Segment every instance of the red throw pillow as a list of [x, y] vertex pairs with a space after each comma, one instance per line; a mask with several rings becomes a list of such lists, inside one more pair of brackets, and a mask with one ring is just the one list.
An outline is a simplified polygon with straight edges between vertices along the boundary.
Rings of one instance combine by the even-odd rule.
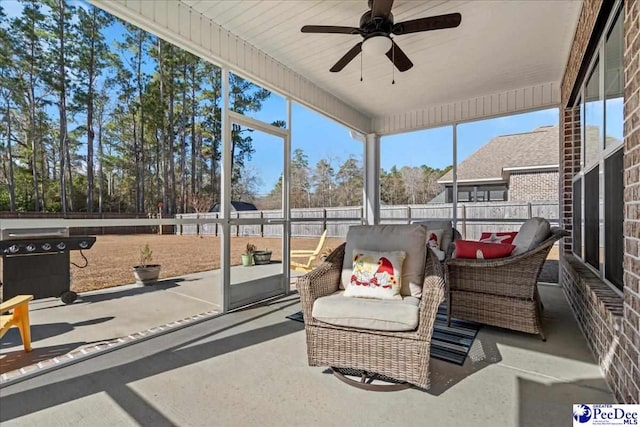
[[511, 244], [495, 243], [489, 243], [465, 240], [455, 240], [455, 254], [456, 258], [479, 259], [491, 259], [508, 257], [515, 248], [515, 246]]
[[480, 242], [491, 243], [499, 243], [512, 244], [518, 232], [482, 232], [481, 236], [479, 240]]

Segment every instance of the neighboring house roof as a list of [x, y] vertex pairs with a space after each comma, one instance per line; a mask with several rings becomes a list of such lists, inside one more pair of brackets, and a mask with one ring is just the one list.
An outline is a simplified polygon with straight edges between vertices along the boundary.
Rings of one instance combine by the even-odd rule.
[[[231, 211], [245, 211], [258, 210], [256, 206], [252, 203], [239, 201], [231, 201]], [[220, 210], [220, 203], [216, 203], [211, 211], [212, 212], [219, 212]]]
[[243, 211], [258, 210], [256, 206], [252, 203], [248, 202], [236, 201], [232, 201], [231, 204], [232, 210], [239, 211]]
[[443, 191], [439, 193], [439, 194], [429, 201], [429, 203], [446, 203], [446, 190]]
[[[519, 170], [528, 170], [557, 168], [559, 163], [559, 126], [543, 126], [530, 132], [498, 136], [482, 146], [458, 165], [457, 170], [458, 182], [506, 182], [504, 172]], [[453, 172], [449, 171], [437, 181], [442, 184], [451, 183], [453, 179]]]

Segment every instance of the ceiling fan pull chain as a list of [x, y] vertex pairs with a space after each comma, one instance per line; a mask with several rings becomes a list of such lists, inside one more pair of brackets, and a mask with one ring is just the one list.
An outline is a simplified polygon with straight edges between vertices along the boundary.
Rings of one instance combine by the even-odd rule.
[[391, 49], [392, 53], [392, 85], [396, 84], [395, 83], [395, 46], [393, 40]]
[[362, 83], [363, 79], [363, 54], [361, 51], [360, 55], [361, 61], [360, 60], [361, 64], [361, 73], [360, 80]]

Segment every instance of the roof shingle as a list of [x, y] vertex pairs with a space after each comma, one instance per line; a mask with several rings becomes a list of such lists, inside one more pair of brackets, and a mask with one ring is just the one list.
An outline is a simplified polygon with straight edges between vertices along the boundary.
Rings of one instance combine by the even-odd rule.
[[[504, 168], [552, 165], [559, 165], [559, 126], [543, 126], [530, 132], [498, 136], [482, 146], [458, 165], [457, 170], [458, 180], [475, 180], [502, 179], [502, 172]], [[440, 178], [437, 182], [444, 183], [453, 181], [453, 172], [449, 171]]]

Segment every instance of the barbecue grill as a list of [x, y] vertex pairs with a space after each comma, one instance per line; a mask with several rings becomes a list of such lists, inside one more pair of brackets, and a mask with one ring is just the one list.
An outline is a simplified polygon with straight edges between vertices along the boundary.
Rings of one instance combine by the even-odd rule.
[[50, 297], [60, 297], [63, 302], [67, 304], [73, 303], [77, 299], [77, 294], [70, 290], [70, 251], [90, 249], [95, 242], [96, 238], [92, 236], [69, 236], [69, 228], [51, 228], [47, 229], [6, 229], [0, 230], [0, 254], [3, 260], [2, 277], [3, 286], [2, 290], [3, 298], [7, 300], [19, 294], [33, 294], [35, 299]]

